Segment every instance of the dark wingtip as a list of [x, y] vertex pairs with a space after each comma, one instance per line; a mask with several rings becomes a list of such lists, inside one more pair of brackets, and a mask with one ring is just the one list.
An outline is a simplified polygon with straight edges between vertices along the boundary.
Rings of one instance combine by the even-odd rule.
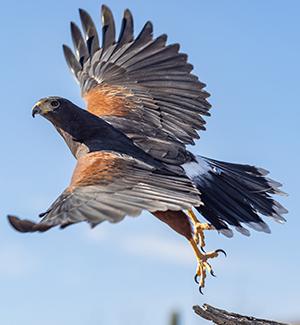
[[88, 13], [88, 12], [81, 8], [79, 8], [78, 11], [79, 11], [79, 15], [82, 21], [86, 16], [90, 15]]
[[72, 33], [74, 29], [78, 29], [78, 27], [75, 22], [71, 21], [70, 24], [70, 28]]
[[87, 11], [81, 8], [77, 9], [79, 10], [79, 14], [82, 15], [86, 14], [87, 12]]
[[109, 7], [107, 5], [103, 4], [101, 6], [101, 10], [102, 12], [109, 11], [107, 12], [111, 13], [111, 11]]
[[145, 43], [153, 39], [153, 25], [151, 21], [147, 21], [139, 34], [136, 38], [136, 41], [134, 42], [140, 42]]
[[133, 17], [132, 16], [132, 14], [130, 10], [130, 9], [126, 8], [124, 11], [124, 17], [129, 18]]
[[62, 47], [65, 58], [66, 60], [68, 57], [69, 52], [70, 54], [71, 49], [65, 44], [63, 44]]
[[22, 220], [15, 216], [9, 215], [7, 216], [8, 220], [12, 227], [16, 230], [23, 233], [30, 232], [31, 232], [35, 224], [32, 222], [28, 220]]
[[79, 15], [81, 20], [83, 21], [87, 19], [91, 19], [89, 13], [85, 10], [81, 8], [79, 8]]
[[14, 229], [18, 231], [23, 233], [32, 232], [43, 232], [48, 230], [52, 227], [50, 225], [44, 224], [41, 223], [37, 224], [29, 220], [22, 220], [16, 216], [8, 215], [7, 217], [9, 222]]
[[123, 45], [123, 44], [131, 42], [134, 38], [133, 32], [134, 32], [133, 16], [132, 15], [130, 10], [126, 8], [123, 14], [123, 17], [121, 29], [118, 40], [119, 46]]
[[152, 30], [153, 30], [153, 23], [151, 21], [147, 21], [145, 25], [146, 27]]
[[102, 22], [104, 26], [105, 24], [110, 22], [111, 19], [113, 22], [113, 15], [111, 10], [108, 6], [104, 5], [102, 5], [101, 8], [102, 17], [103, 21]]
[[153, 36], [153, 29], [154, 31], [153, 23], [151, 21], [147, 21], [144, 26], [144, 30], [148, 30], [147, 31], [151, 36]]

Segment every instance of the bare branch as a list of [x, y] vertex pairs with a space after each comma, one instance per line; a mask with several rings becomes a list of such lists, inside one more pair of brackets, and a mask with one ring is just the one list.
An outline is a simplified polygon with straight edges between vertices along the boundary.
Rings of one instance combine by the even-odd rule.
[[239, 324], [248, 325], [288, 325], [286, 324], [268, 320], [260, 319], [255, 318], [250, 316], [245, 316], [234, 313], [229, 312], [211, 306], [205, 303], [202, 307], [198, 306], [199, 305], [193, 306], [193, 310], [194, 310], [196, 314], [207, 320], [214, 322], [214, 324], [223, 325], [235, 325]]

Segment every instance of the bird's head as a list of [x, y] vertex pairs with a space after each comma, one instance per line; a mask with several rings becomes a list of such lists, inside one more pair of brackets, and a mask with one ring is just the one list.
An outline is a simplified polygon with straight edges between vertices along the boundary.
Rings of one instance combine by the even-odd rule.
[[79, 125], [85, 114], [85, 111], [78, 107], [70, 101], [64, 98], [56, 96], [51, 96], [49, 97], [43, 98], [36, 102], [32, 109], [32, 116], [41, 115], [52, 123], [55, 127], [63, 130], [71, 134], [72, 133], [76, 132]]
[[32, 116], [40, 115], [48, 120], [56, 127], [63, 129], [67, 132], [66, 128], [72, 127], [76, 127], [79, 121], [83, 118], [85, 110], [81, 109], [70, 101], [64, 98], [56, 96], [52, 96], [43, 98], [36, 102], [32, 109]]
[[66, 99], [60, 97], [54, 96], [50, 96], [52, 97], [43, 98], [36, 102], [32, 109], [32, 115], [34, 118], [37, 114], [43, 116], [47, 118], [52, 116], [61, 114], [61, 113], [64, 109], [66, 103]]
[[82, 139], [86, 137], [91, 133], [93, 129], [97, 128], [103, 128], [106, 123], [99, 118], [74, 104], [70, 101], [64, 98], [56, 96], [51, 96], [44, 98], [40, 99], [32, 108], [32, 116], [41, 115], [52, 123], [57, 129], [62, 130], [72, 136], [73, 139], [77, 140]]

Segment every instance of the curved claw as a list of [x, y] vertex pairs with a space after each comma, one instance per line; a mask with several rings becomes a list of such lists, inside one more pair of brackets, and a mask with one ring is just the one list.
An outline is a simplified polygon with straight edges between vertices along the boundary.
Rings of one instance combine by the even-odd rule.
[[199, 275], [197, 274], [195, 274], [194, 279], [194, 281], [198, 284], [199, 284], [199, 280], [198, 279]]
[[202, 287], [200, 286], [199, 285], [199, 290], [200, 294], [204, 295], [202, 291]]
[[206, 253], [205, 249], [203, 249], [205, 248], [201, 246], [200, 248], [203, 253]]
[[213, 270], [211, 268], [210, 274], [214, 277], [216, 277], [216, 276]]
[[222, 249], [218, 249], [214, 252], [219, 253], [223, 253], [226, 258], [227, 256], [226, 252]]

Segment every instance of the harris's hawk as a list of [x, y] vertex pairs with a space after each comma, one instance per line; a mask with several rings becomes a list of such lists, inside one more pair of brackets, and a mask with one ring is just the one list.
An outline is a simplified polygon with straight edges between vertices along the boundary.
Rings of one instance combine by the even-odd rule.
[[[63, 138], [78, 161], [69, 186], [41, 216], [39, 224], [9, 215], [9, 221], [15, 229], [21, 232], [43, 232], [55, 226], [65, 227], [85, 220], [93, 227], [106, 220], [114, 223], [122, 220], [126, 216], [136, 216], [146, 209], [190, 241], [197, 258], [198, 264], [195, 278], [200, 280], [200, 291], [204, 284], [206, 272], [212, 270], [207, 260], [217, 256], [222, 249], [207, 253], [199, 251], [204, 245], [204, 230], [214, 229], [228, 237], [233, 236], [232, 227], [248, 237], [249, 227], [259, 231], [271, 232], [261, 216], [266, 216], [278, 222], [284, 222], [282, 215], [288, 211], [283, 206], [272, 198], [272, 194], [284, 194], [278, 188], [282, 185], [265, 176], [269, 173], [264, 169], [248, 165], [223, 162], [192, 154], [186, 147], [200, 137], [196, 131], [205, 130], [204, 116], [209, 116], [210, 105], [207, 100], [208, 94], [204, 89], [205, 85], [192, 72], [193, 66], [188, 63], [186, 54], [179, 52], [179, 44], [166, 45], [168, 37], [164, 34], [154, 39], [152, 23], [147, 21], [139, 35], [134, 37], [132, 12], [125, 10], [119, 36], [117, 40], [113, 15], [108, 7], [102, 5], [102, 40], [101, 45], [96, 27], [88, 13], [79, 9], [82, 31], [75, 23], [71, 23], [71, 32], [75, 53], [65, 44], [63, 49], [67, 64], [80, 86], [82, 96], [86, 102], [87, 109], [81, 109], [67, 99], [55, 96], [44, 98], [36, 103], [32, 112], [33, 116], [39, 114], [51, 122]], [[202, 224], [196, 219], [194, 208], [210, 223]]]

